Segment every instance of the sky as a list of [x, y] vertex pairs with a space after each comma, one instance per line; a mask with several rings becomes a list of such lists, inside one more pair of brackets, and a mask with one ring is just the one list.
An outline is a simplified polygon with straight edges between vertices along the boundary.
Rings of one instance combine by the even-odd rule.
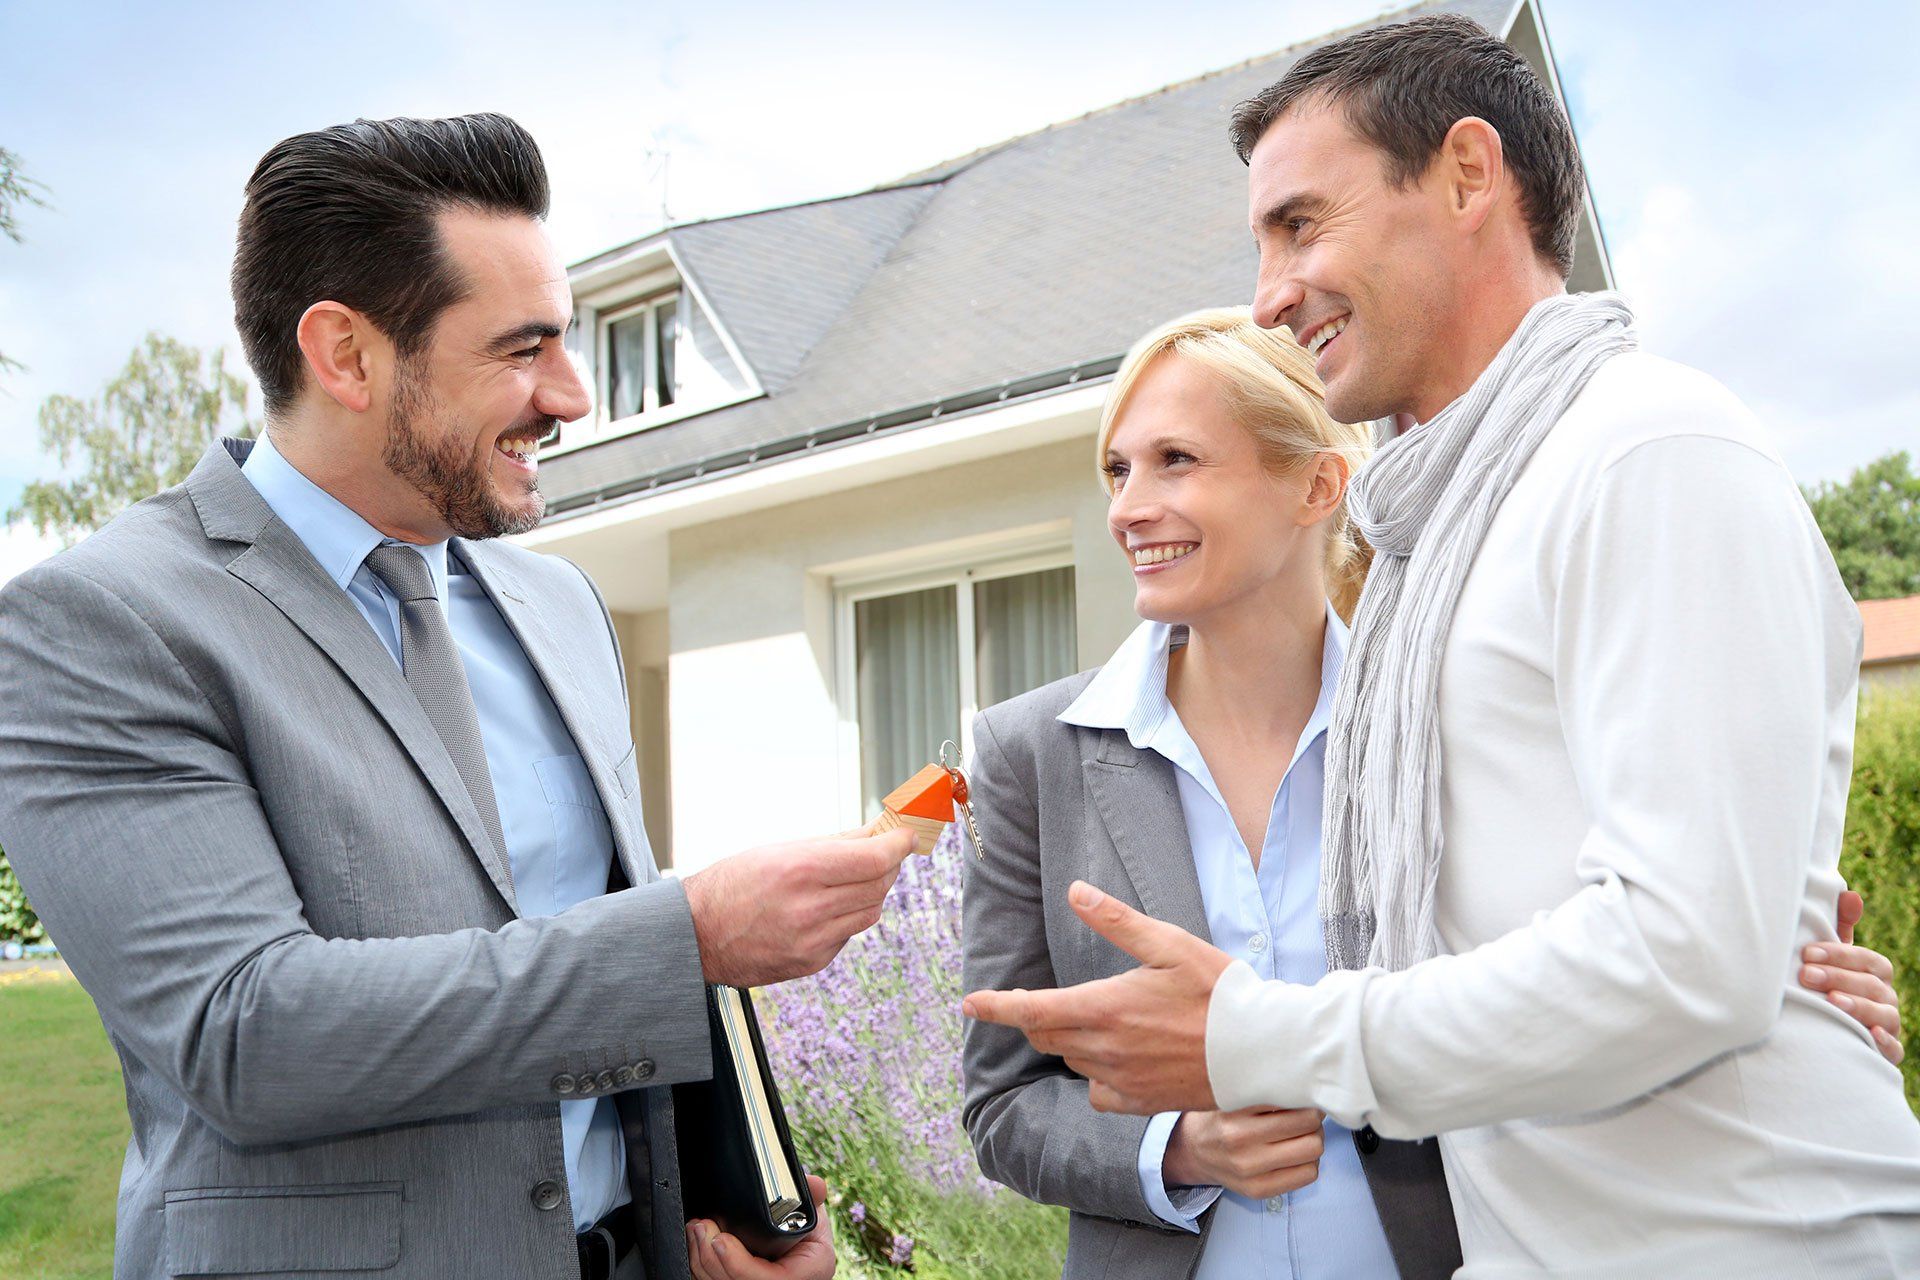
[[[46, 189], [47, 206], [20, 214], [21, 245], [0, 241], [0, 349], [28, 368], [0, 376], [0, 509], [56, 466], [37, 446], [36, 407], [50, 394], [94, 395], [150, 329], [240, 358], [226, 282], [243, 183], [260, 155], [283, 136], [352, 118], [499, 110], [520, 119], [543, 145], [555, 195], [549, 230], [569, 262], [677, 221], [856, 191], [975, 149], [1400, 7], [1377, 0], [1011, 3], [587, 3], [499, 4], [491, 0], [348, 0], [329, 6], [0, 3], [0, 141]], [[1920, 379], [1913, 300], [1920, 297], [1920, 86], [1908, 63], [1920, 39], [1920, 4], [1891, 0], [1846, 7], [1725, 0], [1541, 0], [1619, 286], [1640, 315], [1643, 346], [1717, 375], [1757, 411], [1801, 481], [1835, 478], [1895, 447], [1920, 451]], [[19, 528], [0, 534], [0, 581], [49, 549]]]

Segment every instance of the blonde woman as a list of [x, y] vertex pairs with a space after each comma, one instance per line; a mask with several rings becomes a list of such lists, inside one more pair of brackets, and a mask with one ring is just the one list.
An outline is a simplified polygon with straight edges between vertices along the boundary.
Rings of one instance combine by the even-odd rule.
[[[989, 859], [970, 862], [965, 897], [965, 989], [1063, 987], [1131, 969], [1136, 962], [1086, 928], [1066, 902], [1066, 887], [1080, 878], [1249, 962], [1262, 977], [1312, 983], [1326, 972], [1318, 906], [1324, 735], [1367, 558], [1344, 514], [1347, 480], [1369, 452], [1369, 430], [1332, 421], [1308, 356], [1284, 330], [1264, 330], [1240, 308], [1200, 311], [1156, 329], [1133, 348], [1115, 376], [1098, 439], [1096, 460], [1111, 498], [1109, 530], [1134, 571], [1140, 625], [1107, 664], [985, 711], [974, 723], [973, 796]], [[1065, 1276], [1260, 1280], [1265, 1277], [1445, 1277], [1462, 1261], [1436, 1142], [1398, 1143], [1347, 1131], [1315, 1111], [1173, 1112], [1149, 1118], [1094, 1112], [1086, 1081], [1008, 1027], [970, 1020], [965, 1037], [966, 1122], [984, 1173], [1032, 1198], [1073, 1209]], [[1893, 1002], [1883, 957], [1839, 946], [1813, 986], [1855, 996], [1852, 1012]]]

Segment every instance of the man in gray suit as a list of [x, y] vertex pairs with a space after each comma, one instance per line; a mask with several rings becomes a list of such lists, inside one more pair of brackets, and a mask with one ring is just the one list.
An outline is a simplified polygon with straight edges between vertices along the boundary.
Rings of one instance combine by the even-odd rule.
[[[669, 1085], [710, 1074], [704, 982], [761, 985], [814, 972], [878, 915], [909, 835], [805, 841], [736, 855], [682, 881], [659, 876], [644, 834], [622, 670], [608, 612], [577, 568], [497, 541], [538, 521], [536, 442], [589, 404], [560, 343], [572, 315], [566, 277], [544, 234], [547, 176], [533, 139], [501, 116], [449, 120], [362, 122], [287, 139], [266, 155], [249, 182], [233, 276], [237, 323], [268, 404], [265, 440], [217, 442], [183, 485], [154, 497], [0, 592], [0, 836], [61, 951], [96, 1002], [123, 1065], [133, 1132], [120, 1189], [116, 1275], [669, 1277], [690, 1275]], [[728, 1274], [824, 1279], [834, 1260], [825, 1227], [776, 1266], [721, 1255]]]

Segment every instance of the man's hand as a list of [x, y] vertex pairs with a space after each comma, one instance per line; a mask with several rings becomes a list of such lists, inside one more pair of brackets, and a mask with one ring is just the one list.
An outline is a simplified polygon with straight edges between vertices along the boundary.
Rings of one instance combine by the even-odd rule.
[[1316, 1180], [1323, 1147], [1323, 1113], [1317, 1110], [1256, 1107], [1232, 1112], [1192, 1111], [1181, 1114], [1170, 1136], [1161, 1166], [1163, 1179], [1168, 1185], [1217, 1186], [1253, 1199], [1265, 1199], [1299, 1189]]
[[905, 828], [878, 836], [850, 835], [767, 846], [729, 857], [684, 879], [706, 981], [742, 987], [761, 986], [813, 974], [828, 965], [851, 937], [875, 924], [901, 865], [913, 848], [913, 832]]
[[1851, 890], [1840, 893], [1838, 909], [1838, 944], [1816, 943], [1803, 949], [1800, 979], [1802, 986], [1826, 994], [1829, 1001], [1867, 1027], [1881, 1053], [1896, 1066], [1904, 1060], [1903, 1032], [1897, 991], [1892, 985], [1892, 965], [1885, 955], [1853, 943], [1854, 929], [1864, 912], [1862, 895]]
[[1069, 901], [1082, 921], [1143, 964], [1124, 974], [1057, 990], [970, 993], [962, 1003], [965, 1015], [1021, 1030], [1039, 1052], [1063, 1058], [1069, 1067], [1090, 1081], [1090, 1101], [1097, 1110], [1150, 1115], [1162, 1111], [1212, 1111], [1215, 1105], [1207, 1072], [1205, 1045], [1208, 1004], [1215, 982], [1232, 961], [1225, 953], [1174, 925], [1152, 919], [1081, 881], [1070, 886]]
[[818, 1176], [807, 1175], [819, 1217], [817, 1227], [777, 1261], [768, 1261], [751, 1254], [735, 1236], [721, 1231], [715, 1223], [707, 1220], [690, 1220], [685, 1230], [694, 1280], [829, 1280], [837, 1266], [830, 1216], [827, 1209], [827, 1187]]

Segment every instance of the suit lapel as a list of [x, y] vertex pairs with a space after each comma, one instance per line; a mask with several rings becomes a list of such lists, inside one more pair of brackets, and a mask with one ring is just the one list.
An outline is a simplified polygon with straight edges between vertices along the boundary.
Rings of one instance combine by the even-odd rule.
[[1134, 748], [1121, 730], [1081, 729], [1084, 777], [1096, 811], [1129, 874], [1145, 914], [1177, 925], [1208, 942], [1212, 941], [1172, 764], [1157, 753]]
[[568, 649], [504, 557], [493, 555], [484, 544], [455, 539], [449, 552], [459, 555], [507, 623], [545, 687], [587, 767], [612, 831], [615, 851], [629, 884], [637, 886], [655, 879], [650, 859], [640, 857], [629, 819], [631, 810], [612, 773], [613, 754], [598, 747], [589, 729], [594, 701], [577, 676], [575, 663], [567, 660]]
[[348, 595], [327, 575], [297, 535], [279, 521], [238, 468], [216, 445], [187, 481], [188, 489], [210, 538], [251, 544], [227, 565], [227, 571], [259, 592], [312, 641], [380, 715], [448, 812], [507, 905], [518, 913], [504, 851], [495, 849], [464, 784], [444, 746], [397, 665]]

